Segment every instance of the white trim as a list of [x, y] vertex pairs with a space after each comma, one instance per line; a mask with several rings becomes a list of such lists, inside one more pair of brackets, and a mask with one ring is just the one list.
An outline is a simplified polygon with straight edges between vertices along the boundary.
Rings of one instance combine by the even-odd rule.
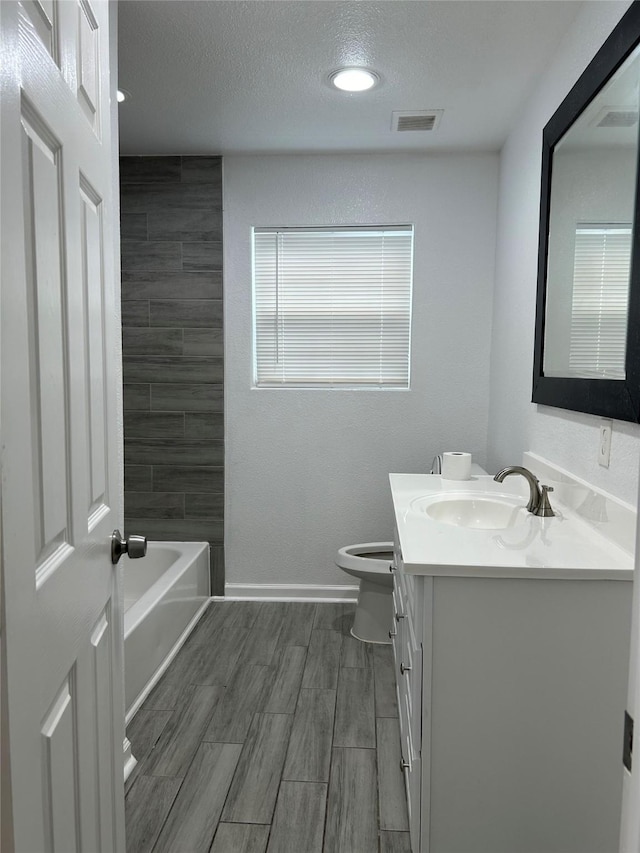
[[123, 743], [124, 767], [124, 780], [125, 784], [138, 762], [132, 752], [132, 745], [128, 738], [125, 737]]
[[261, 584], [227, 583], [225, 587], [225, 598], [218, 597], [214, 600], [260, 600], [332, 602], [355, 602], [357, 599], [359, 587], [348, 585], [277, 584]]

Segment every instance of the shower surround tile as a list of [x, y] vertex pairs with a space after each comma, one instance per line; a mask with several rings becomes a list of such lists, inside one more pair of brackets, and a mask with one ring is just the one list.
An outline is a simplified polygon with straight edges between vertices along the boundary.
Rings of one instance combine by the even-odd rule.
[[197, 384], [187, 383], [183, 384], [169, 383], [152, 385], [150, 408], [154, 410], [164, 411], [201, 412], [223, 412], [224, 390], [222, 384]]
[[150, 326], [171, 326], [178, 325], [184, 328], [191, 327], [222, 327], [222, 300], [206, 299], [170, 299], [166, 300], [150, 300]]
[[128, 327], [147, 327], [149, 324], [149, 301], [142, 299], [122, 301], [121, 312], [121, 317], [123, 328]]
[[221, 384], [223, 380], [223, 364], [222, 359], [187, 357], [157, 356], [133, 356], [123, 355], [123, 369], [124, 381], [130, 383], [204, 383]]
[[164, 270], [182, 270], [182, 251], [180, 242], [157, 242], [121, 240], [121, 265], [123, 269]]
[[[171, 210], [148, 214], [148, 232], [150, 240], [163, 240], [187, 242], [220, 241], [222, 234], [222, 210], [208, 210], [175, 209]], [[130, 218], [141, 214], [129, 214]]]
[[219, 594], [224, 591], [223, 524], [224, 486], [222, 220], [222, 161], [220, 157], [153, 157], [121, 157], [122, 318], [123, 332], [125, 464], [125, 525], [155, 539], [189, 539], [209, 542], [216, 557], [212, 575], [212, 592]]
[[191, 438], [212, 439], [216, 439], [220, 440], [224, 438], [224, 421], [222, 413], [189, 412], [184, 414], [185, 420], [185, 436]]
[[210, 440], [199, 440], [180, 438], [167, 439], [153, 438], [125, 438], [125, 463], [160, 465], [189, 465], [222, 466], [224, 461], [224, 446], [222, 442]]
[[222, 357], [224, 354], [224, 347], [223, 330], [214, 328], [190, 328], [184, 330], [184, 355], [205, 356], [215, 356]]
[[185, 436], [185, 414], [180, 412], [124, 411], [124, 430], [128, 441], [132, 438], [181, 438]]
[[183, 245], [183, 261], [185, 269], [200, 270], [217, 270], [222, 268], [222, 242], [195, 242]]
[[168, 328], [146, 328], [124, 327], [122, 336], [123, 342], [123, 350], [130, 355], [183, 355], [183, 329], [179, 328], [172, 329]]
[[157, 299], [222, 299], [222, 271], [192, 272], [164, 271], [141, 271], [123, 270], [122, 275], [122, 300]]

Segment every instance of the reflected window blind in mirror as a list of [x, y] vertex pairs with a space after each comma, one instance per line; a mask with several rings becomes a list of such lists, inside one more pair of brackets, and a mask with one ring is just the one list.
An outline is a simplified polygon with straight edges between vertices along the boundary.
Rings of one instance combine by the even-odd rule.
[[254, 382], [256, 387], [366, 387], [409, 388], [413, 237], [413, 226], [385, 227], [291, 228], [255, 228], [253, 234], [254, 339]]
[[629, 275], [631, 256], [631, 225], [619, 223], [615, 224], [581, 224], [576, 228], [571, 323], [570, 358], [570, 370], [573, 375], [587, 378], [600, 376], [615, 379], [625, 379], [625, 368]]

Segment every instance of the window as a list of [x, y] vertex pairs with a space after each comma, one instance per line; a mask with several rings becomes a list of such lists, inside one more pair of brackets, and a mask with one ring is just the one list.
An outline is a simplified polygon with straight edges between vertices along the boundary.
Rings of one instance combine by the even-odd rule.
[[255, 228], [253, 234], [254, 341], [254, 379], [256, 387], [372, 387], [409, 388], [413, 237], [413, 226], [395, 227], [285, 228]]
[[628, 297], [631, 253], [631, 226], [624, 224], [599, 225], [579, 225], [576, 229], [570, 343], [570, 369], [572, 374], [585, 378], [598, 377], [617, 379], [625, 379], [625, 365]]

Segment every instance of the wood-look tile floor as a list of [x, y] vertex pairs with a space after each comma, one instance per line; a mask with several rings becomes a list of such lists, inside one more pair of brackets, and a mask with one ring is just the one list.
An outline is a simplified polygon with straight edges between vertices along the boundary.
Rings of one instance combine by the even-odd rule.
[[213, 602], [198, 625], [129, 726], [127, 733], [139, 763], [126, 785], [127, 853], [360, 853], [410, 853], [406, 804], [400, 762], [399, 732], [391, 646], [363, 644], [350, 636], [353, 605], [248, 602]]

